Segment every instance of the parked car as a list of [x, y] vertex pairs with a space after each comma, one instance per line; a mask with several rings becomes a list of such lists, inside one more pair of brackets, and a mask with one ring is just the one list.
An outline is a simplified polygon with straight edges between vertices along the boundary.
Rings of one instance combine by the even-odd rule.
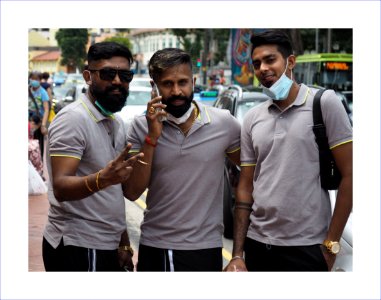
[[[232, 115], [236, 117], [241, 124], [246, 113], [252, 108], [270, 99], [264, 94], [258, 91], [250, 91], [239, 86], [230, 86], [217, 99], [213, 106], [224, 109], [228, 109]], [[235, 201], [235, 194], [239, 179], [240, 172], [240, 168], [236, 166], [227, 159], [225, 160], [224, 181], [223, 212], [224, 227], [225, 225], [224, 236], [231, 239], [233, 235], [233, 209]], [[352, 251], [353, 246], [352, 235], [352, 214], [351, 214], [344, 230], [340, 243], [342, 248], [337, 257], [334, 265], [331, 271], [352, 271], [352, 260], [353, 256]], [[334, 209], [337, 191], [329, 191], [330, 199], [332, 208]]]
[[75, 85], [80, 84], [85, 84], [85, 81], [83, 77], [82, 73], [69, 73], [66, 78], [65, 83], [66, 84], [71, 84]]
[[136, 87], [142, 87], [151, 88], [151, 86], [150, 82], [151, 78], [149, 77], [142, 77], [134, 76], [133, 80], [130, 82], [129, 86], [130, 90], [132, 87], [132, 89]]
[[129, 95], [125, 105], [120, 112], [115, 113], [120, 115], [124, 122], [128, 126], [136, 115], [143, 114], [146, 110], [148, 101], [152, 100], [151, 99], [151, 92], [152, 88], [143, 86], [130, 86], [129, 91]]
[[52, 77], [53, 82], [53, 86], [59, 86], [63, 84], [64, 84], [65, 80], [66, 80], [67, 74], [63, 72], [59, 72], [55, 73]]
[[[232, 115], [236, 117], [241, 124], [244, 116], [248, 110], [268, 100], [270, 98], [259, 91], [250, 91], [237, 85], [233, 85], [228, 87], [219, 96], [213, 105], [215, 107], [229, 110]], [[240, 171], [240, 168], [231, 162], [227, 157], [225, 161], [224, 180], [223, 219], [224, 221], [224, 236], [227, 238], [233, 238], [233, 209], [235, 201], [235, 193], [238, 183]]]
[[[56, 113], [58, 113], [62, 108], [71, 103], [79, 99], [81, 95], [87, 91], [88, 85], [86, 84], [73, 84], [67, 83], [59, 88], [62, 88], [60, 89], [54, 90], [54, 100], [53, 98], [55, 114]], [[59, 98], [56, 94], [56, 93], [60, 95]]]

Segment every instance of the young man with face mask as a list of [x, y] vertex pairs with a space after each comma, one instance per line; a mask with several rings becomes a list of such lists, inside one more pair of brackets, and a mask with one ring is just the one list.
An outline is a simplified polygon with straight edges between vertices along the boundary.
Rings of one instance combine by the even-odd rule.
[[[137, 163], [129, 180], [130, 200], [135, 200], [148, 188], [148, 194], [146, 200], [147, 207], [141, 227], [141, 234], [137, 270], [142, 271], [222, 271], [223, 195], [223, 178], [224, 162], [226, 156], [235, 163], [239, 164], [240, 128], [239, 122], [228, 111], [214, 108], [193, 100], [193, 88], [195, 81], [193, 77], [191, 59], [189, 54], [180, 49], [168, 48], [156, 52], [149, 61], [149, 73], [153, 81], [153, 99], [148, 102], [146, 115], [136, 117], [129, 127], [128, 139], [132, 144], [132, 151], [140, 151], [144, 153], [144, 162]], [[155, 84], [160, 95], [155, 92]]]
[[331, 269], [335, 260], [341, 236], [352, 208], [352, 129], [342, 103], [332, 90], [325, 91], [321, 99], [321, 104], [324, 122], [326, 126], [329, 145], [342, 176], [333, 215], [331, 215], [331, 207], [328, 192], [321, 187], [320, 178], [319, 151], [312, 128], [313, 124], [312, 107], [313, 99], [317, 89], [293, 81], [292, 75], [295, 62], [291, 44], [287, 36], [282, 31], [268, 31], [255, 35], [251, 38], [252, 48], [252, 59], [255, 75], [263, 86], [264, 92], [273, 99], [247, 112], [243, 122], [241, 137], [241, 171], [235, 208], [233, 257], [226, 269], [232, 271], [326, 271]]
[[133, 77], [130, 67], [132, 56], [128, 48], [114, 42], [103, 42], [92, 45], [89, 49], [87, 58], [88, 66], [83, 72], [83, 76], [89, 86], [88, 92], [77, 101], [63, 108], [54, 119], [49, 129], [49, 151], [48, 168], [51, 181], [48, 192], [50, 206], [47, 224], [44, 231], [43, 248], [43, 258], [46, 271], [110, 271], [133, 270], [132, 251], [127, 233], [124, 196], [129, 196], [126, 192], [126, 182], [131, 173], [133, 165], [141, 154], [126, 160], [130, 147], [127, 143], [123, 121], [114, 114], [124, 106], [128, 93], [129, 84]]

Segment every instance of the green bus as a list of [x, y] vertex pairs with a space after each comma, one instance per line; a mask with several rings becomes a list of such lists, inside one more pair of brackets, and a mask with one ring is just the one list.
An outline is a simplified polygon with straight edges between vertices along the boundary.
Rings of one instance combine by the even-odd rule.
[[315, 86], [320, 86], [329, 89], [333, 89], [339, 92], [352, 91], [352, 54], [334, 53], [320, 53], [316, 54], [310, 54], [300, 55], [295, 58], [297, 63], [294, 69], [294, 75], [297, 82]]

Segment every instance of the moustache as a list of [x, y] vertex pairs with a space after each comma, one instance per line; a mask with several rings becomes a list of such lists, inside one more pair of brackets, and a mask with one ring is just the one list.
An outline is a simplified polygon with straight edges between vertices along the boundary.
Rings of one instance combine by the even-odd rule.
[[189, 97], [183, 96], [171, 96], [165, 99], [162, 99], [162, 102], [168, 105], [177, 100], [183, 100], [188, 102], [189, 101]]
[[129, 93], [129, 89], [127, 89], [121, 86], [110, 86], [105, 89], [105, 93], [111, 93], [115, 91], [117, 91], [124, 95], [124, 94], [128, 95]]

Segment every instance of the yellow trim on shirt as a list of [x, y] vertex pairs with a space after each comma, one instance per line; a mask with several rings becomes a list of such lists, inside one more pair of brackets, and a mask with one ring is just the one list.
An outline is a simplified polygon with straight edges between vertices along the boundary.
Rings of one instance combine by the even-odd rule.
[[93, 120], [96, 122], [100, 122], [99, 121], [93, 114], [89, 109], [85, 103], [84, 104], [83, 100], [81, 100], [81, 104], [83, 105], [85, 109]]
[[211, 120], [208, 112], [206, 106], [203, 108], [205, 108], [205, 112], [208, 118], [209, 124], [211, 121]]
[[338, 144], [331, 147], [330, 148], [331, 151], [332, 149], [344, 144], [351, 142], [353, 142], [353, 140], [349, 140]]
[[141, 151], [137, 149], [130, 149], [129, 153], [137, 153]]
[[244, 164], [246, 163], [239, 165], [242, 167], [247, 167], [256, 166], [256, 164]]
[[50, 157], [65, 157], [74, 158], [80, 160], [81, 160], [81, 158], [69, 155], [59, 154], [50, 154]]
[[229, 154], [230, 154], [235, 152], [241, 149], [240, 148], [239, 146], [238, 148], [231, 150], [233, 151], [225, 152]]
[[306, 103], [307, 97], [310, 92], [310, 89], [308, 88], [304, 99], [302, 104], [300, 105], [304, 105]]

